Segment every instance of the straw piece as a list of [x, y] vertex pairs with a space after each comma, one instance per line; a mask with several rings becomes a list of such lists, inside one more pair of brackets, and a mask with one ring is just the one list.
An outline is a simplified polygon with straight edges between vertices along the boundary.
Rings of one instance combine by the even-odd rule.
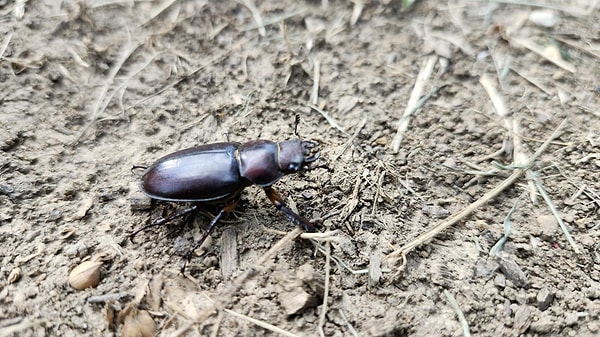
[[549, 146], [553, 139], [557, 137], [559, 133], [566, 124], [567, 120], [565, 119], [531, 157], [525, 168], [516, 168], [512, 175], [507, 178], [493, 189], [489, 191], [480, 198], [460, 211], [452, 215], [424, 233], [411, 242], [394, 251], [386, 256], [385, 260], [395, 263], [399, 258], [404, 259], [406, 254], [422, 244], [429, 241], [448, 228], [466, 217], [472, 213], [478, 208], [494, 198], [516, 182], [534, 162]]
[[399, 121], [397, 128], [398, 130], [392, 142], [392, 149], [395, 154], [399, 151], [403, 136], [407, 129], [410, 121], [410, 116], [414, 114], [419, 107], [418, 103], [424, 89], [425, 85], [431, 76], [434, 66], [438, 59], [437, 55], [433, 55], [426, 60], [420, 70], [403, 115]]

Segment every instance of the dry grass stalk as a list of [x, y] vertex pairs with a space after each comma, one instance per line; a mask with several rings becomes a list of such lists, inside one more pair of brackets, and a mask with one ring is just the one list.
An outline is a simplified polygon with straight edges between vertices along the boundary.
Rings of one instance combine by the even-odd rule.
[[361, 15], [364, 8], [364, 1], [362, 0], [351, 0], [354, 4], [353, 11], [351, 16], [350, 23], [353, 27], [355, 25], [360, 18]]
[[229, 279], [238, 269], [238, 262], [237, 239], [237, 234], [235, 229], [231, 227], [227, 227], [222, 231], [221, 240], [221, 249], [220, 258], [221, 262], [220, 266], [222, 275], [224, 279]]
[[374, 217], [376, 213], [377, 209], [378, 201], [379, 197], [381, 194], [381, 189], [385, 177], [386, 171], [385, 169], [382, 169], [378, 179], [377, 178], [376, 187], [376, 192], [373, 200], [373, 204], [371, 214]]
[[504, 230], [504, 234], [489, 251], [489, 255], [498, 255], [502, 249], [504, 244], [508, 239], [511, 231], [512, 225], [511, 219], [512, 215], [516, 210], [521, 198], [520, 196], [519, 198], [515, 203], [511, 209], [506, 216], [503, 223]]
[[200, 312], [194, 322], [190, 322], [173, 333], [172, 336], [174, 337], [183, 335], [196, 324], [203, 322], [216, 312], [222, 311], [233, 300], [234, 296], [244, 285], [247, 281], [259, 273], [269, 269], [272, 267], [272, 258], [285, 247], [288, 247], [292, 241], [296, 239], [304, 231], [299, 228], [295, 228], [295, 229], [282, 238], [268, 251], [249, 269], [227, 285], [217, 296], [211, 307]]
[[555, 35], [553, 38], [560, 42], [573, 48], [586, 53], [594, 57], [599, 58], [600, 58], [600, 53], [595, 50], [591, 48], [587, 48], [584, 46], [579, 45], [576, 41], [563, 37]]
[[506, 189], [511, 186], [533, 165], [535, 161], [548, 147], [551, 143], [558, 135], [566, 123], [565, 119], [550, 136], [537, 150], [530, 158], [525, 167], [516, 169], [511, 175], [493, 189], [484, 194], [483, 196], [460, 211], [452, 215], [422, 234], [414, 240], [389, 254], [384, 259], [393, 264], [397, 263], [399, 259], [404, 259], [406, 254], [422, 244], [423, 244], [434, 238], [440, 233], [468, 216], [478, 208], [502, 193]]
[[306, 10], [304, 9], [300, 9], [295, 11], [287, 13], [283, 13], [282, 15], [278, 15], [270, 17], [263, 19], [263, 25], [261, 26], [257, 26], [256, 24], [245, 26], [240, 29], [242, 31], [247, 31], [256, 29], [261, 27], [265, 28], [264, 27], [284, 22], [285, 20], [301, 14]]
[[12, 38], [13, 34], [13, 32], [9, 32], [6, 36], [2, 43], [2, 44], [0, 47], [0, 59], [2, 59], [5, 52]]
[[432, 55], [424, 63], [418, 75], [410, 97], [403, 115], [399, 121], [397, 128], [398, 130], [392, 142], [392, 149], [395, 154], [399, 151], [403, 136], [407, 129], [410, 121], [410, 116], [414, 114], [417, 109], [419, 108], [418, 103], [424, 89], [425, 85], [431, 76], [432, 75], [434, 66], [438, 59], [438, 56]]
[[152, 11], [149, 16], [143, 23], [139, 25], [140, 27], [146, 25], [152, 21], [161, 14], [168, 9], [174, 4], [177, 3], [179, 6], [179, 1], [175, 0], [167, 0], [158, 4]]
[[[556, 11], [560, 11], [576, 17], [587, 16], [594, 12], [600, 5], [600, 1], [596, 0], [592, 1], [588, 1], [588, 7], [586, 8], [574, 7], [570, 8], [566, 6], [553, 5], [545, 2], [541, 2], [537, 3], [529, 1], [519, 0], [494, 0], [495, 3], [504, 4], [509, 4], [523, 6], [535, 7], [555, 10]], [[566, 4], [570, 4], [572, 2], [563, 2]], [[582, 1], [581, 3], [586, 3]]]
[[333, 158], [333, 162], [337, 161], [337, 159], [341, 157], [350, 146], [354, 140], [358, 135], [363, 128], [365, 127], [367, 120], [365, 117], [361, 122], [360, 124], [350, 138], [344, 145], [341, 151]]
[[318, 60], [314, 60], [314, 62], [313, 85], [311, 97], [311, 104], [314, 106], [318, 106], [319, 94], [320, 71], [320, 63]]
[[323, 329], [325, 322], [326, 316], [328, 309], [328, 302], [330, 283], [330, 276], [331, 264], [330, 266], [331, 258], [331, 244], [328, 240], [325, 247], [325, 258], [326, 256], [325, 265], [325, 280], [323, 296], [323, 303], [321, 307], [321, 311], [318, 326], [318, 330], [321, 336], [326, 337]]
[[[131, 36], [127, 29], [128, 37], [127, 41], [121, 46], [121, 48], [118, 59], [116, 59], [114, 64], [104, 82], [105, 82], [101, 88], [96, 100], [89, 122], [83, 127], [73, 141], [68, 145], [76, 145], [78, 142], [85, 133], [96, 121], [99, 114], [103, 112], [110, 102], [115, 94], [124, 84], [114, 90], [107, 98], [107, 94], [115, 80], [116, 75], [122, 68], [124, 64], [133, 54], [135, 50], [136, 50], [145, 43], [145, 39], [141, 39], [135, 43], [132, 43]], [[129, 81], [125, 81], [122, 83], [126, 83]]]
[[236, 317], [244, 320], [256, 325], [273, 332], [283, 336], [292, 337], [299, 337], [299, 336], [290, 332], [268, 323], [260, 320], [255, 319], [250, 317], [236, 312], [229, 309], [224, 309], [225, 312]]
[[266, 32], [265, 25], [264, 23], [260, 12], [252, 0], [241, 0], [240, 3], [247, 7], [249, 11], [250, 11], [257, 26], [259, 33], [262, 37], [266, 37]]
[[[187, 74], [165, 86], [162, 87], [158, 90], [150, 95], [139, 100], [124, 108], [127, 110], [142, 104], [152, 98], [175, 86], [184, 81], [192, 77], [210, 65], [219, 61], [224, 58], [234, 50], [238, 49], [236, 45], [230, 49], [222, 54], [211, 59], [205, 64], [199, 66]], [[203, 116], [198, 120], [194, 122], [201, 122], [207, 116]], [[134, 72], [134, 75], [140, 72], [141, 70]], [[156, 54], [152, 59], [157, 56]]]
[[210, 336], [213, 337], [217, 337], [220, 335], [218, 334], [221, 323], [223, 319], [223, 313], [221, 312], [217, 315], [216, 321], [212, 328]]
[[47, 324], [48, 322], [44, 320], [32, 321], [27, 319], [22, 320], [18, 320], [15, 324], [6, 325], [0, 328], [0, 337], [6, 337], [18, 335], [20, 333], [38, 326]]
[[343, 310], [343, 309], [340, 308], [339, 311], [340, 315], [346, 324], [346, 325], [352, 336], [357, 337], [359, 336], [358, 332], [356, 331], [352, 325], [348, 320]]
[[550, 45], [546, 47], [540, 46], [529, 40], [525, 38], [515, 37], [510, 37], [510, 42], [525, 48], [537, 54], [545, 59], [550, 62], [563, 69], [572, 73], [576, 72], [576, 67], [566, 61], [561, 57], [559, 52], [552, 51], [557, 47]]
[[444, 289], [444, 291], [443, 292], [447, 299], [450, 304], [455, 311], [462, 327], [464, 336], [466, 337], [470, 337], [471, 336], [469, 326], [467, 321], [460, 307], [454, 297], [451, 293]]
[[[517, 120], [513, 120], [512, 127], [513, 151], [513, 167], [525, 167], [530, 160], [529, 155], [525, 149], [522, 141], [522, 137], [521, 126]], [[526, 174], [529, 188], [530, 200], [535, 204], [537, 200], [537, 196], [536, 189], [533, 183], [531, 174], [531, 170], [527, 170]]]
[[575, 252], [575, 253], [580, 254], [580, 251], [569, 232], [553, 202], [550, 197], [545, 190], [538, 175], [534, 172], [532, 172], [532, 178], [531, 178], [534, 182], [537, 189], [542, 196], [544, 200], [554, 216], [562, 230], [568, 242], [571, 246]]
[[336, 235], [340, 232], [338, 230], [334, 230], [332, 231], [321, 232], [309, 233], [303, 233], [299, 236], [303, 239], [311, 239], [317, 241], [325, 242], [332, 241], [339, 241], [339, 237]]
[[322, 115], [332, 127], [336, 129], [346, 135], [349, 135], [339, 124], [336, 120], [323, 110], [318, 107], [314, 105], [310, 104], [309, 107], [315, 111], [316, 111]]
[[552, 97], [553, 95], [552, 90], [549, 88], [530, 77], [524, 74], [515, 68], [511, 66], [510, 69], [512, 71], [516, 74], [524, 79], [528, 82], [536, 87], [541, 90], [549, 96]]
[[[505, 105], [504, 100], [499, 93], [495, 85], [489, 75], [485, 74], [480, 78], [480, 83], [484, 88], [491, 100], [496, 112], [500, 117], [505, 118], [509, 115]], [[510, 131], [510, 124], [507, 124], [507, 127]]]

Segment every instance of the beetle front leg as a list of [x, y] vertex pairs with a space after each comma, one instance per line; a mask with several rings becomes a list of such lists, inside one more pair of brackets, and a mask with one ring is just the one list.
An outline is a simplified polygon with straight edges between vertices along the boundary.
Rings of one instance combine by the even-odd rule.
[[269, 199], [277, 209], [281, 211], [290, 221], [297, 225], [301, 225], [306, 232], [314, 232], [314, 227], [309, 220], [302, 216], [294, 212], [288, 208], [279, 194], [274, 188], [270, 187], [265, 187], [264, 190], [266, 194]]

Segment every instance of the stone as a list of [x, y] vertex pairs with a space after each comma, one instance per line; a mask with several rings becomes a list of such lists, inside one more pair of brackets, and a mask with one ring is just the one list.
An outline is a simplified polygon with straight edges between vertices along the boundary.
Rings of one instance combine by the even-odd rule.
[[513, 326], [515, 330], [516, 330], [518, 334], [522, 334], [530, 328], [531, 322], [531, 312], [530, 308], [526, 305], [520, 305], [515, 311]]
[[298, 313], [302, 311], [307, 308], [312, 307], [318, 306], [321, 302], [317, 296], [311, 295], [305, 291], [301, 287], [297, 287], [288, 291], [284, 291], [278, 295], [279, 300], [285, 311], [287, 315], [293, 315]]
[[475, 269], [474, 274], [476, 278], [480, 278], [489, 279], [498, 268], [499, 267], [498, 263], [493, 259], [479, 258], [475, 265]]
[[494, 285], [500, 288], [505, 288], [506, 286], [506, 277], [502, 274], [497, 274], [494, 279]]
[[537, 306], [539, 310], [543, 311], [547, 309], [549, 307], [552, 302], [554, 298], [554, 294], [548, 287], [544, 287], [537, 293], [536, 298]]
[[549, 215], [541, 215], [537, 217], [537, 224], [541, 234], [541, 238], [546, 241], [552, 241], [557, 233], [559, 228], [558, 223], [556, 219], [553, 215], [547, 214]]
[[598, 333], [600, 330], [600, 323], [596, 321], [590, 321], [587, 326], [589, 331], [593, 333]]
[[529, 282], [526, 275], [518, 264], [512, 260], [507, 258], [499, 258], [498, 261], [499, 267], [501, 271], [506, 277], [508, 279], [514, 283], [517, 287], [528, 289], [529, 287]]

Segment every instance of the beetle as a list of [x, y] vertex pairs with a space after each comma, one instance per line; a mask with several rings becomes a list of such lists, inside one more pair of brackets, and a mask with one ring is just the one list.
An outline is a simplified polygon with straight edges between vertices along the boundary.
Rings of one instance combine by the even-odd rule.
[[191, 250], [186, 253], [181, 271], [183, 273], [195, 250], [202, 245], [224, 213], [232, 212], [238, 203], [242, 192], [247, 186], [256, 185], [262, 188], [270, 201], [293, 223], [303, 227], [305, 231], [314, 231], [313, 225], [304, 217], [291, 210], [284, 202], [277, 190], [271, 186], [285, 175], [297, 173], [306, 168], [310, 168], [310, 164], [319, 158], [320, 152], [311, 153], [316, 146], [315, 142], [296, 139], [277, 142], [266, 140], [254, 140], [243, 143], [235, 142], [225, 142], [202, 145], [174, 152], [159, 159], [149, 167], [135, 165], [134, 168], [145, 168], [140, 184], [141, 191], [153, 199], [171, 202], [189, 202], [194, 204], [190, 207], [176, 212], [164, 218], [159, 218], [150, 224], [131, 233], [130, 239], [141, 231], [151, 227], [162, 225], [196, 210], [201, 204], [216, 204], [222, 207], [210, 223], [200, 239], [195, 242]]

